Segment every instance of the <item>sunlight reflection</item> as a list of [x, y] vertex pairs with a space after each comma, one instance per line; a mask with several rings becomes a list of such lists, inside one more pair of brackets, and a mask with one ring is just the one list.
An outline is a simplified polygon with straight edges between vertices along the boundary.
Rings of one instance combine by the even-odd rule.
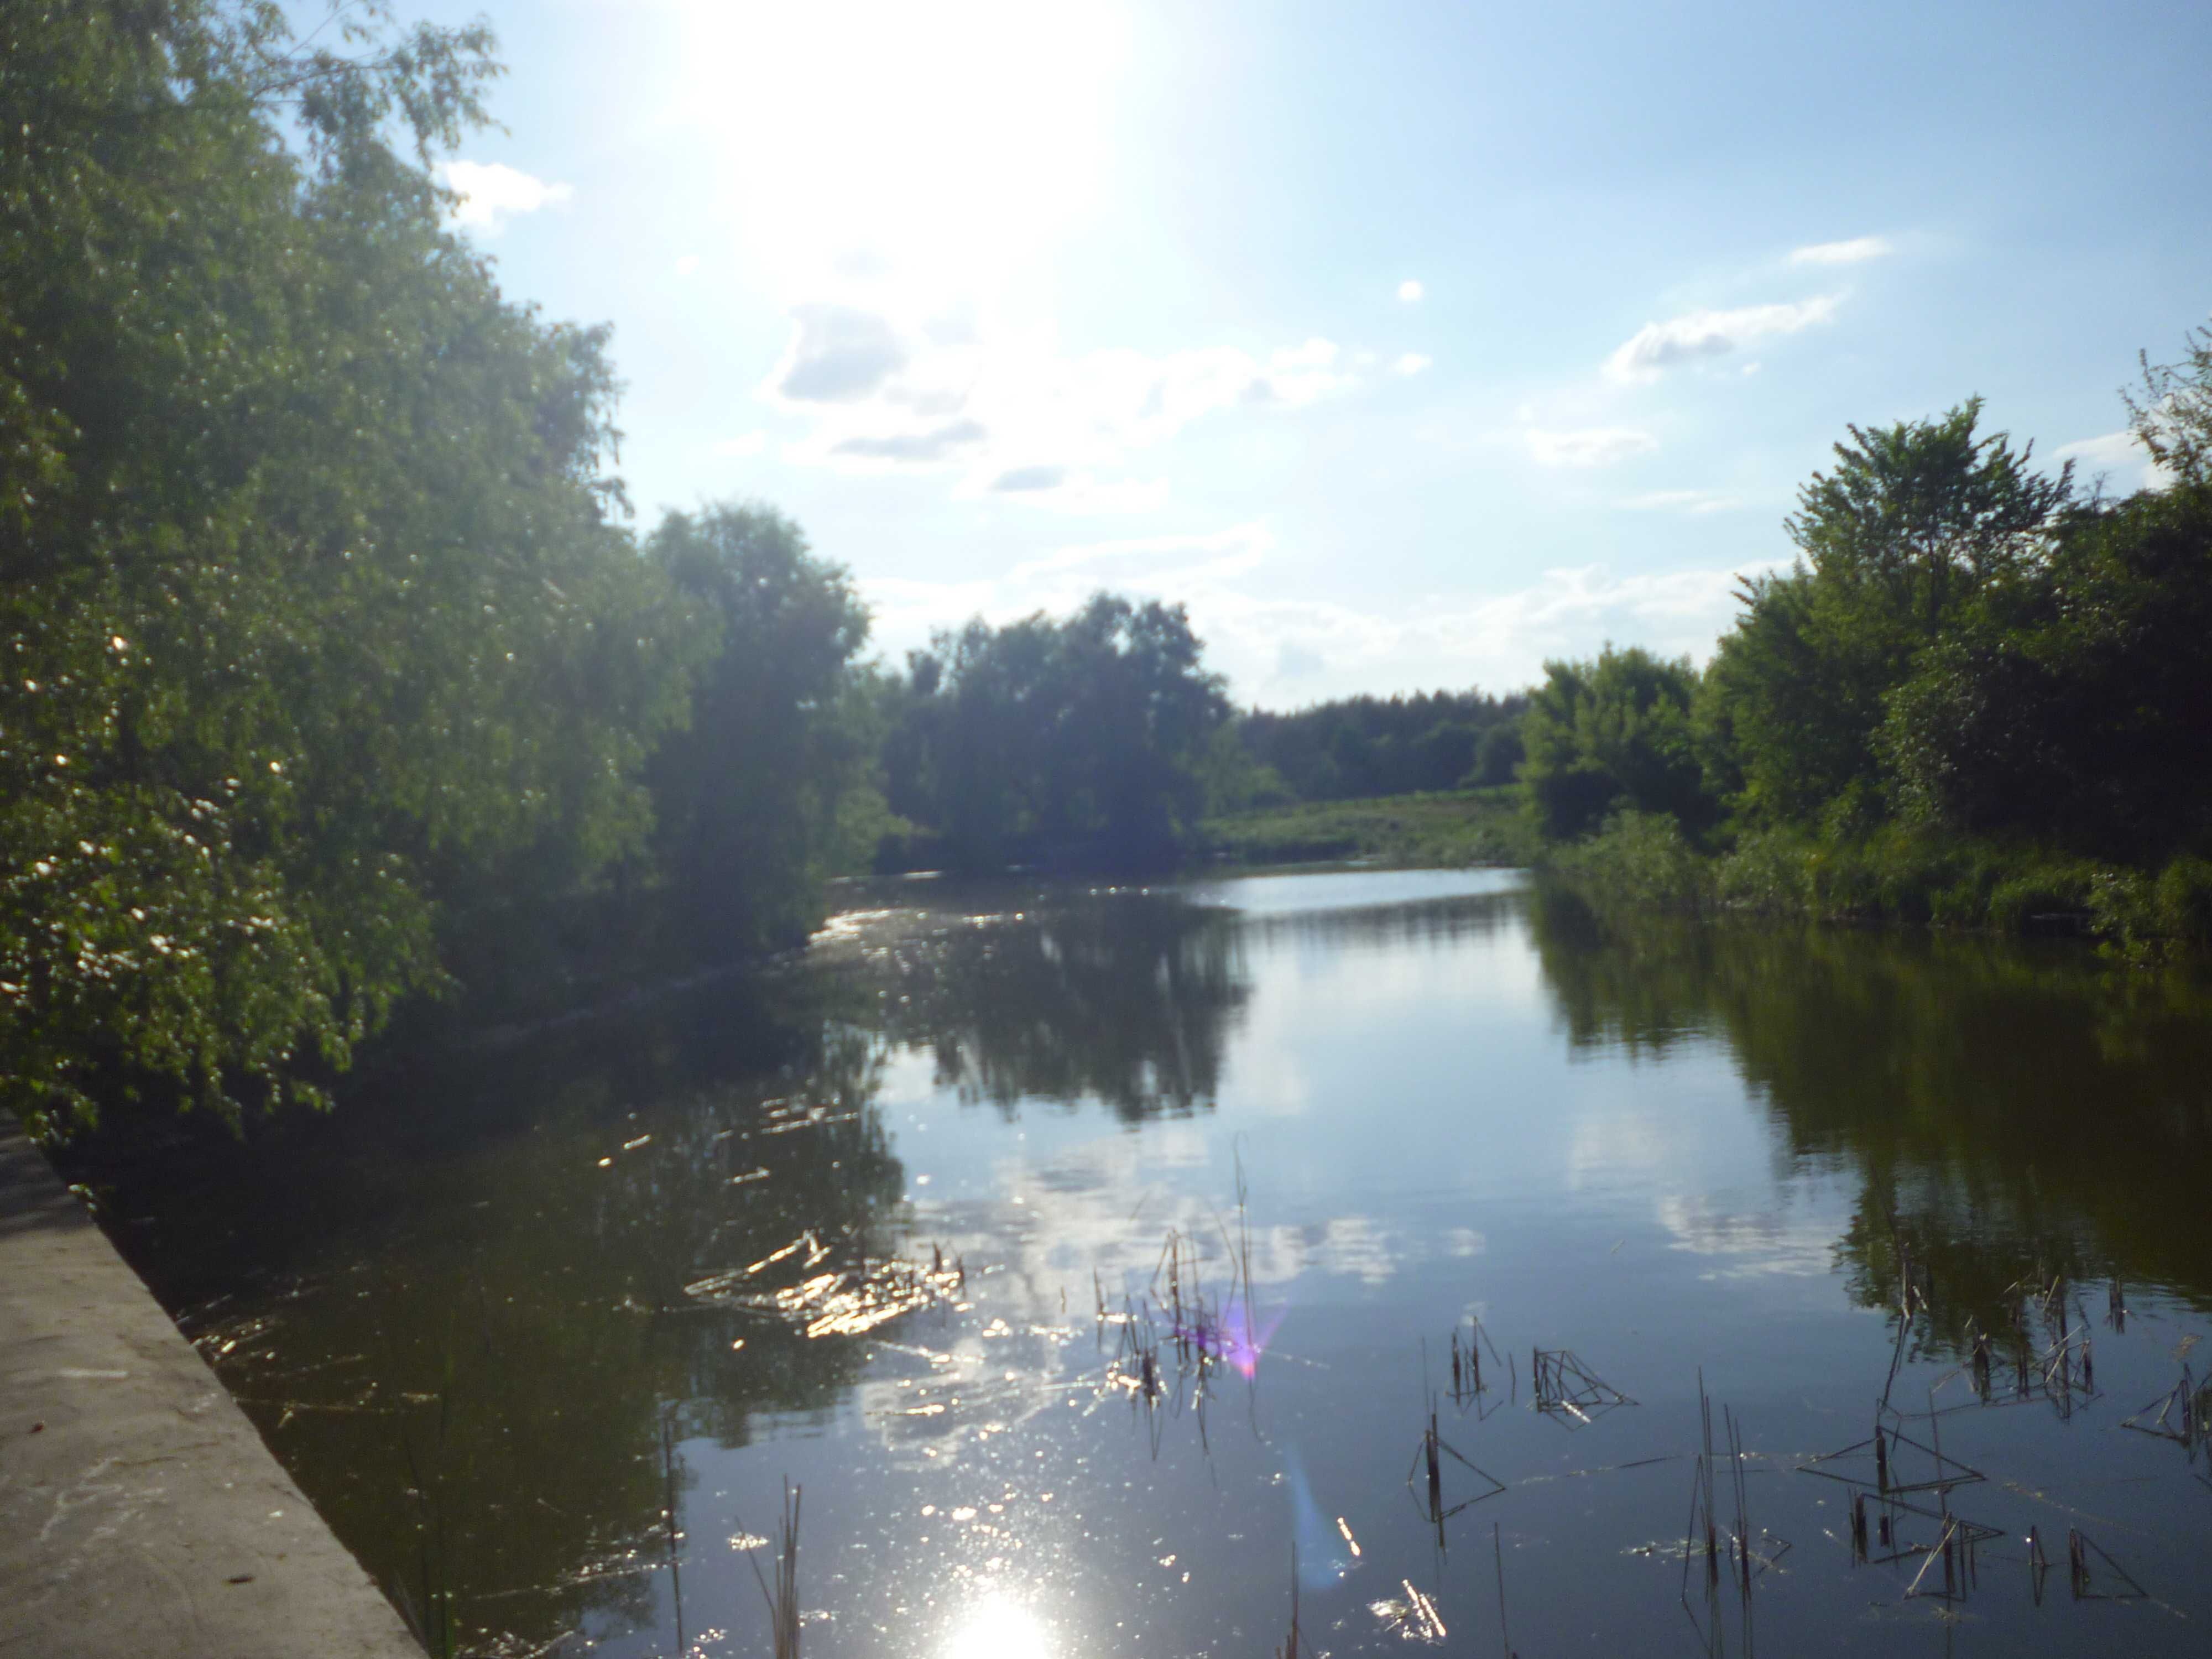
[[941, 1659], [1053, 1659], [1058, 1650], [1045, 1624], [1032, 1611], [1018, 1604], [1002, 1591], [994, 1589], [964, 1615], [941, 1651]]

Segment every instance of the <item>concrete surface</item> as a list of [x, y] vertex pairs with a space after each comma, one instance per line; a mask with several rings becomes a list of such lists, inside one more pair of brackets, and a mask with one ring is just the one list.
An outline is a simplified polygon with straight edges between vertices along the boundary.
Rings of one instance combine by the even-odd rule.
[[36, 1151], [10, 1124], [0, 1127], [0, 1656], [36, 1659], [423, 1659], [422, 1650], [364, 1571], [325, 1526], [214, 1375]]

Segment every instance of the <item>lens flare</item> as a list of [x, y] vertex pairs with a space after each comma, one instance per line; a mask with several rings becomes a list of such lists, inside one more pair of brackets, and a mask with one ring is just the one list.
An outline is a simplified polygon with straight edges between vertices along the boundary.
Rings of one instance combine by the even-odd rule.
[[1232, 1297], [1227, 1305], [1216, 1335], [1219, 1344], [1218, 1355], [1249, 1381], [1255, 1375], [1259, 1362], [1287, 1310], [1279, 1307], [1256, 1324], [1241, 1300]]
[[1285, 1445], [1284, 1475], [1292, 1501], [1294, 1536], [1298, 1547], [1298, 1575], [1305, 1589], [1323, 1589], [1349, 1572], [1352, 1565], [1338, 1534], [1317, 1504], [1295, 1448]]

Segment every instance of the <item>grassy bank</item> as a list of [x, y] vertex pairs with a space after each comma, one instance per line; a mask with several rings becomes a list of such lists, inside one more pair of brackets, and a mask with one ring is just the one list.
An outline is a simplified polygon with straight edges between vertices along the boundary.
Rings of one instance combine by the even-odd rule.
[[1688, 846], [1671, 818], [1624, 812], [1588, 840], [1546, 850], [1539, 862], [1594, 900], [1698, 913], [1730, 912], [1797, 915], [1827, 921], [1890, 921], [2017, 933], [2070, 933], [2095, 936], [2115, 953], [2138, 961], [2212, 942], [2212, 862], [2184, 854], [2151, 869], [2100, 862], [2033, 845], [1943, 836], [1894, 826], [1842, 841], [1781, 830], [1747, 834], [1723, 850], [1707, 854]]
[[1297, 805], [1211, 819], [1201, 826], [1201, 855], [1252, 865], [1362, 858], [1402, 865], [1443, 866], [1527, 864], [1537, 855], [1538, 843], [1522, 810], [1521, 791], [1513, 787]]

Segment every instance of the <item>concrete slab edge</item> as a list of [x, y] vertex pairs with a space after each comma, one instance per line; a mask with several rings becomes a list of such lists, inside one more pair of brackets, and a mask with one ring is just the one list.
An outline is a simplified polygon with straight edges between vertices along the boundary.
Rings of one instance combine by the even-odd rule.
[[324, 1522], [216, 1377], [35, 1148], [11, 1123], [0, 1127], [0, 1656], [48, 1659], [423, 1659], [423, 1651], [381, 1592]]

